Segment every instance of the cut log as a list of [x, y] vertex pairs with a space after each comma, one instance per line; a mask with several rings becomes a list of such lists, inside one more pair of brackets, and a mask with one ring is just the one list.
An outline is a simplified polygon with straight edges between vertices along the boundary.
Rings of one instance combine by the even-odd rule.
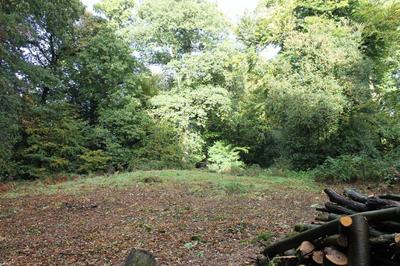
[[359, 192], [354, 189], [345, 189], [344, 191], [344, 195], [353, 200], [362, 203], [366, 203], [368, 199], [368, 196]]
[[321, 221], [325, 222], [329, 221], [334, 220], [340, 217], [340, 215], [332, 213], [323, 213], [318, 215], [317, 215], [315, 219], [317, 221]]
[[330, 201], [338, 204], [342, 206], [353, 210], [359, 212], [363, 212], [368, 210], [366, 205], [362, 203], [348, 199], [345, 197], [335, 192], [334, 190], [328, 188], [323, 191], [328, 195]]
[[324, 257], [324, 261], [323, 265], [346, 265], [348, 264], [348, 260], [347, 256], [343, 253], [339, 251], [332, 247], [328, 247], [324, 249], [325, 256]]
[[400, 232], [400, 223], [395, 221], [383, 221], [376, 224], [377, 228], [379, 228], [387, 232], [391, 232], [395, 233], [396, 232]]
[[321, 249], [330, 246], [335, 246], [342, 247], [344, 248], [348, 246], [347, 236], [342, 234], [335, 234], [324, 238], [320, 238], [320, 239], [314, 241], [314, 244], [317, 249]]
[[352, 224], [353, 223], [352, 218], [353, 217], [347, 216], [343, 216], [339, 218], [340, 225], [345, 228], [349, 228]]
[[348, 250], [349, 258], [349, 266], [370, 266], [370, 260], [369, 239], [368, 224], [366, 218], [359, 214], [352, 216], [353, 222], [349, 230], [348, 236], [349, 246]]
[[296, 250], [294, 249], [290, 249], [284, 252], [285, 257], [286, 256], [295, 256], [296, 254]]
[[330, 212], [332, 212], [336, 214], [344, 214], [349, 215], [354, 214], [357, 212], [342, 206], [335, 203], [329, 202], [327, 202], [324, 204], [326, 209]]
[[314, 251], [312, 255], [312, 260], [316, 263], [320, 265], [324, 264], [323, 263], [324, 254], [323, 251]]
[[330, 211], [324, 207], [316, 207], [315, 209], [318, 211], [326, 213], [330, 213]]
[[400, 207], [400, 202], [384, 199], [376, 197], [369, 197], [366, 203], [367, 208], [370, 210], [380, 209], [387, 208], [396, 207]]
[[268, 258], [271, 258], [280, 253], [282, 253], [287, 250], [298, 246], [304, 241], [313, 241], [313, 240], [337, 233], [338, 227], [338, 220], [334, 220], [325, 224], [309, 230], [303, 232], [291, 237], [288, 237], [284, 239], [274, 243], [264, 249], [262, 253]]
[[308, 257], [315, 249], [315, 246], [309, 241], [303, 241], [298, 248], [298, 250], [300, 254], [300, 256], [304, 257]]
[[379, 198], [384, 199], [392, 200], [395, 201], [399, 201], [400, 203], [400, 195], [390, 194], [386, 194], [384, 195], [380, 195]]
[[370, 226], [369, 229], [369, 234], [371, 237], [375, 237], [386, 234], [386, 233], [380, 231]]
[[399, 244], [400, 242], [400, 233], [396, 233], [394, 234], [390, 234], [382, 235], [375, 237], [373, 237], [369, 239], [369, 243], [373, 246], [389, 246], [395, 244]]
[[348, 241], [346, 235], [340, 234], [335, 234], [328, 237], [327, 237], [315, 242], [315, 244], [318, 248], [319, 247], [336, 246], [343, 247], [343, 248], [348, 246]]
[[[304, 241], [313, 241], [316, 239], [324, 237], [338, 233], [339, 223], [339, 218], [334, 220], [326, 223], [316, 228], [305, 231], [294, 236], [283, 239], [272, 244], [264, 249], [262, 253], [268, 258], [271, 258], [278, 254], [283, 252], [289, 249], [295, 248], [300, 245]], [[398, 207], [386, 209], [364, 212], [355, 215], [362, 215], [372, 222], [376, 221], [393, 220], [394, 217], [400, 217], [400, 208]], [[355, 216], [351, 215], [352, 219]], [[368, 232], [368, 226], [367, 229]]]
[[[319, 221], [331, 221], [341, 217], [340, 215], [331, 213], [325, 213], [318, 215], [315, 219]], [[376, 237], [382, 235], [386, 233], [384, 233], [375, 229], [371, 227], [369, 227], [370, 236]]]
[[395, 220], [395, 219], [400, 217], [400, 207], [394, 207], [386, 209], [364, 212], [359, 213], [360, 216], [361, 215], [365, 216], [368, 220], [368, 221], [373, 222], [377, 221], [377, 222], [381, 221], [390, 220]]

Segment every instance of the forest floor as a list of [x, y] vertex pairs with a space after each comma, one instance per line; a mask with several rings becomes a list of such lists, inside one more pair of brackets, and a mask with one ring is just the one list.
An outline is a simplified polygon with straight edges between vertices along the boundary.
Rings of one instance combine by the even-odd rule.
[[[315, 213], [313, 205], [325, 202], [325, 197], [322, 192], [323, 184], [316, 183], [307, 177], [277, 177], [265, 175], [249, 176], [235, 176], [212, 173], [205, 171], [142, 171], [109, 176], [87, 177], [65, 182], [38, 181], [34, 182], [21, 182], [0, 186], [0, 265], [121, 265], [129, 251], [133, 248], [145, 249], [153, 253], [160, 265], [249, 265], [252, 257], [256, 257], [262, 248], [257, 244], [257, 240], [271, 241], [290, 231], [294, 224], [311, 221]], [[368, 187], [355, 185], [365, 192], [372, 193]], [[335, 185], [334, 188], [341, 191], [344, 185]], [[379, 190], [389, 189], [380, 186]]]

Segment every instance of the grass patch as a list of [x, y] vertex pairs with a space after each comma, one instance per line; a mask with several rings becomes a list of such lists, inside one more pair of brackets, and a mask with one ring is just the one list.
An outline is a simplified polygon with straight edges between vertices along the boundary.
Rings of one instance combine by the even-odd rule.
[[254, 187], [251, 185], [244, 185], [240, 183], [236, 182], [229, 182], [223, 185], [223, 190], [224, 190], [226, 194], [231, 195], [238, 194], [242, 194], [250, 191], [249, 187]]
[[273, 233], [271, 232], [265, 231], [267, 232], [262, 232], [257, 235], [252, 241], [252, 243], [254, 243], [261, 242], [265, 244], [269, 244], [272, 239], [273, 235]]
[[80, 194], [103, 188], [128, 188], [132, 186], [152, 184], [154, 186], [164, 186], [180, 184], [186, 184], [195, 193], [222, 193], [231, 195], [242, 194], [252, 192], [264, 192], [269, 190], [284, 189], [308, 190], [315, 191], [320, 190], [320, 185], [313, 180], [309, 175], [302, 173], [292, 173], [287, 177], [272, 176], [268, 171], [264, 171], [255, 176], [223, 174], [210, 172], [205, 170], [153, 170], [151, 171], [139, 171], [122, 173], [106, 176], [86, 176], [60, 183], [52, 184], [48, 184], [44, 180], [30, 181], [18, 181], [12, 183], [11, 189], [0, 194], [0, 197], [14, 197], [43, 194], [54, 194], [58, 193], [75, 194]]

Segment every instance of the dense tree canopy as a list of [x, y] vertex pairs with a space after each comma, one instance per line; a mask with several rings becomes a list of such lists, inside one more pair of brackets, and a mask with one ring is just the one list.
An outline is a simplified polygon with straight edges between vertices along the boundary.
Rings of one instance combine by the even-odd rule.
[[[0, 2], [0, 179], [31, 178], [62, 173], [83, 173], [138, 169], [195, 167], [209, 163], [211, 171], [228, 171], [254, 164], [264, 167], [284, 167], [290, 169], [314, 170], [319, 177], [332, 178], [334, 172], [343, 171], [348, 178], [373, 178], [390, 176], [400, 165], [400, 3], [396, 1], [370, 0], [313, 1], [293, 0], [262, 0], [254, 13], [245, 15], [237, 25], [231, 25], [214, 3], [206, 0], [162, 0], [158, 1], [104, 0], [95, 5], [95, 13], [85, 12], [80, 1], [9, 0]], [[264, 55], [272, 46], [280, 50], [274, 58], [268, 60]]]

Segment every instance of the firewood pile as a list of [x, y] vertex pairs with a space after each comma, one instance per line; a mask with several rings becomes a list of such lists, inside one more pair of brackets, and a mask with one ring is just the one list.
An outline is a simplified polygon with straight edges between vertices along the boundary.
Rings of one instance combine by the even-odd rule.
[[294, 232], [285, 238], [265, 247], [262, 252], [263, 255], [256, 259], [256, 265], [338, 265], [361, 266], [400, 266], [400, 195], [390, 195], [368, 196], [351, 189], [346, 189], [342, 195], [330, 189], [324, 190], [329, 199], [323, 206], [316, 208], [319, 213], [311, 224], [299, 224], [295, 226]]

